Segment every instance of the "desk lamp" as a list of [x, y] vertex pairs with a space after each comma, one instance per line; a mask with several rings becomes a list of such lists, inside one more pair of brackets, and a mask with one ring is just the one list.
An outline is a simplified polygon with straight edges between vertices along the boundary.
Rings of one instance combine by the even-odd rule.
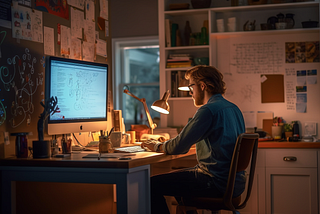
[[187, 80], [183, 78], [181, 80], [180, 78], [178, 90], [185, 91], [189, 91], [189, 89], [188, 84], [189, 86], [188, 80]]
[[[169, 105], [167, 101], [170, 95], [169, 90], [165, 92], [161, 100], [158, 100], [153, 103], [151, 107], [153, 109], [161, 113], [165, 114], [169, 114], [170, 109]], [[125, 88], [124, 93], [129, 95], [134, 98], [143, 103], [144, 108], [146, 113], [150, 129], [151, 129], [151, 134], [153, 134], [153, 128], [154, 130], [157, 126], [158, 125], [154, 124], [147, 106], [145, 98], [139, 98], [130, 92], [130, 91], [126, 89]]]

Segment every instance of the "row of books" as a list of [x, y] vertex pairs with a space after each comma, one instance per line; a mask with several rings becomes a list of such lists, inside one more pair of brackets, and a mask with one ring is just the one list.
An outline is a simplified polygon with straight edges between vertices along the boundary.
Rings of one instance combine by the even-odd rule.
[[165, 19], [165, 33], [166, 47], [171, 47], [180, 46], [181, 44], [181, 40], [179, 28], [178, 24], [174, 23], [172, 23], [170, 19]]
[[167, 60], [166, 67], [169, 68], [174, 68], [191, 67], [193, 64], [193, 57], [189, 54], [170, 54]]
[[182, 85], [188, 85], [188, 81], [185, 79], [185, 75], [186, 71], [171, 71], [171, 97], [189, 97], [192, 95], [189, 95], [189, 91], [184, 91], [178, 90], [178, 87]]

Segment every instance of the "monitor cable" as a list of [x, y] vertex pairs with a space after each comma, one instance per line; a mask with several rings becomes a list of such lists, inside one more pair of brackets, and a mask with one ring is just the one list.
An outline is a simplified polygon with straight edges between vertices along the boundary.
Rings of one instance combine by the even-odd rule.
[[79, 146], [84, 147], [78, 140], [73, 132], [72, 134], [78, 145], [81, 145]]

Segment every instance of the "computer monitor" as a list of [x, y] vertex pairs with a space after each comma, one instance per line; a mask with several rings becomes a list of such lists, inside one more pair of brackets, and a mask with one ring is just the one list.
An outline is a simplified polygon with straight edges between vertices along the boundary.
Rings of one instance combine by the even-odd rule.
[[61, 111], [49, 116], [47, 120], [47, 132], [49, 135], [53, 135], [106, 130], [107, 126], [108, 88], [108, 64], [97, 63], [49, 56], [46, 57], [45, 72], [45, 98], [57, 97], [59, 110]]

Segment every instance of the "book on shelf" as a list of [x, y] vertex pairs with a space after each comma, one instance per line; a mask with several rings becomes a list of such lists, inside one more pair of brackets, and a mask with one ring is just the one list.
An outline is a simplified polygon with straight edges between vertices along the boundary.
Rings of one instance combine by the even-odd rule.
[[193, 56], [192, 58], [192, 55], [188, 54], [169, 54], [168, 59], [169, 60], [184, 60], [189, 61], [187, 60], [192, 60]]
[[166, 47], [171, 47], [171, 23], [170, 19], [165, 19], [165, 35]]
[[171, 97], [175, 97], [179, 96], [177, 94], [178, 90], [177, 81], [177, 75], [178, 71], [171, 71]]
[[171, 71], [171, 97], [190, 97], [190, 96], [188, 91], [184, 91], [178, 90], [178, 88], [180, 85], [181, 84], [188, 84], [188, 82], [185, 78], [185, 75], [186, 71]]
[[167, 60], [166, 65], [167, 68], [174, 68], [187, 67], [191, 67], [193, 64], [192, 56], [189, 54], [170, 54]]
[[183, 53], [185, 54], [169, 54], [169, 58], [180, 57], [193, 57], [191, 56], [193, 55], [189, 54]]
[[172, 23], [171, 26], [171, 47], [175, 47], [176, 45], [176, 39], [178, 27], [178, 24], [174, 23]]
[[181, 62], [183, 61], [173, 62], [167, 62], [167, 63], [166, 67], [169, 68], [180, 68], [191, 67], [192, 65], [192, 61], [190, 60], [191, 61], [187, 61]]

